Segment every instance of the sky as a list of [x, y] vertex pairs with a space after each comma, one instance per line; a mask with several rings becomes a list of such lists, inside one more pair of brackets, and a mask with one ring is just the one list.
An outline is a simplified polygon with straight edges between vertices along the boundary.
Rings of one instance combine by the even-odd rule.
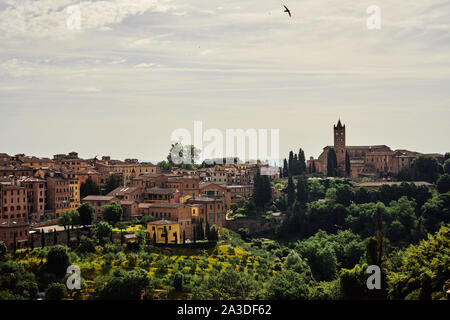
[[[304, 149], [307, 157], [319, 155], [323, 147], [332, 144], [332, 127], [340, 117], [347, 130], [347, 145], [370, 145], [385, 144], [394, 149], [406, 149], [427, 153], [450, 151], [450, 1], [418, 0], [407, 4], [403, 1], [383, 0], [357, 1], [277, 0], [120, 0], [98, 1], [54, 0], [0, 0], [0, 152], [44, 156], [77, 151], [81, 157], [109, 155], [114, 159], [135, 158], [142, 160], [158, 161], [166, 157], [171, 143], [170, 134], [179, 127], [193, 131], [194, 120], [202, 120], [204, 129], [279, 129], [281, 158], [287, 156], [289, 150]], [[371, 5], [379, 6], [381, 15], [381, 28], [369, 30], [366, 23], [370, 15], [366, 10]], [[73, 12], [66, 9], [74, 5], [80, 9], [80, 29], [69, 28], [67, 21], [73, 21]], [[285, 4], [292, 11], [292, 18], [283, 12]]]

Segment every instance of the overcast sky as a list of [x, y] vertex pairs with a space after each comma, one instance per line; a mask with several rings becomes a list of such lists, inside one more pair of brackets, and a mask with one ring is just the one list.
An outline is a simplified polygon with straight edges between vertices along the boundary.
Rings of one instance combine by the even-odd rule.
[[[347, 125], [347, 145], [387, 144], [394, 149], [400, 148], [429, 153], [450, 151], [450, 1], [416, 0], [411, 4], [404, 1], [384, 0], [358, 1], [276, 0], [121, 0], [99, 1], [49, 0], [0, 0], [0, 152], [45, 156], [77, 150], [82, 157], [109, 155], [119, 159], [130, 157], [145, 160], [160, 160], [168, 154], [171, 132], [178, 127], [193, 130], [193, 120], [202, 120], [204, 128], [255, 128], [280, 129], [280, 150], [283, 157], [292, 149], [304, 148], [306, 156], [318, 156], [324, 146], [332, 144], [332, 126], [340, 118]], [[367, 7], [374, 4], [381, 8], [381, 30], [367, 30]], [[80, 5], [81, 30], [70, 30], [67, 26], [69, 5]], [[291, 9], [292, 19], [284, 12], [283, 3]]]

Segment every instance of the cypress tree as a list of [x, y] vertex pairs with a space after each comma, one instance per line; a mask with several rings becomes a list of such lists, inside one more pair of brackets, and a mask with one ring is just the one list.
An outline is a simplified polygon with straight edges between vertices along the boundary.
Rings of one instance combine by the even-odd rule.
[[31, 250], [34, 250], [34, 232], [30, 234], [31, 238], [30, 240], [30, 244]]
[[17, 243], [16, 245], [17, 239], [17, 232], [14, 232], [13, 237], [13, 253], [17, 252], [16, 251], [16, 249]]
[[70, 247], [70, 229], [69, 227], [66, 231], [67, 235], [67, 247]]
[[292, 174], [291, 175], [293, 174], [292, 170], [293, 172], [293, 162], [294, 158], [293, 151], [291, 151], [289, 152], [288, 169], [288, 174]]
[[287, 162], [286, 158], [284, 158], [283, 165], [283, 177], [288, 177], [289, 173], [288, 163]]
[[330, 148], [327, 153], [327, 176], [329, 177], [333, 177], [337, 176], [337, 159], [335, 151], [333, 148]]
[[295, 186], [293, 181], [292, 176], [293, 175], [289, 174], [287, 190], [288, 200], [288, 206], [292, 205], [295, 199]]
[[350, 176], [351, 171], [350, 158], [348, 153], [346, 150], [345, 159], [345, 167], [346, 175], [349, 176]]
[[306, 161], [304, 152], [301, 147], [299, 150], [298, 158], [299, 164], [299, 173], [301, 174], [306, 173]]
[[43, 229], [41, 229], [41, 247], [44, 248], [45, 246], [45, 233]]
[[186, 242], [186, 239], [185, 230], [183, 230], [183, 244], [187, 243]]
[[294, 154], [293, 164], [293, 168], [291, 172], [292, 175], [298, 175], [300, 173], [299, 170], [299, 163], [298, 159], [297, 154]]
[[312, 161], [312, 173], [316, 173], [316, 170], [315, 161]]
[[57, 245], [57, 236], [56, 229], [54, 229], [53, 234], [53, 244], [56, 245]]
[[308, 187], [306, 178], [302, 177], [301, 178], [297, 180], [297, 198], [298, 202], [304, 206], [307, 203], [308, 199]]
[[164, 230], [165, 244], [169, 243], [168, 242], [168, 231], [166, 226], [164, 226]]
[[120, 242], [121, 240], [121, 245], [123, 245], [124, 241], [123, 229], [122, 231], [121, 229]]
[[156, 231], [154, 231], [153, 234], [153, 243], [155, 246], [157, 242], [156, 235]]

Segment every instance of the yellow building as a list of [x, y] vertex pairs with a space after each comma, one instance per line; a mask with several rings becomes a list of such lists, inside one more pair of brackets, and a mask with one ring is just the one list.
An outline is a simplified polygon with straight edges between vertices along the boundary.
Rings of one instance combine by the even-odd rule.
[[154, 235], [156, 232], [156, 243], [164, 243], [166, 240], [165, 235], [167, 232], [168, 238], [168, 243], [173, 243], [176, 241], [178, 244], [182, 242], [182, 236], [180, 233], [180, 225], [175, 221], [163, 220], [159, 220], [148, 223], [147, 227], [147, 231], [150, 235], [150, 239], [154, 240]]
[[53, 161], [52, 160], [47, 158], [27, 157], [21, 157], [20, 160], [22, 161], [22, 165], [24, 166], [28, 166], [35, 169], [39, 169], [46, 168], [50, 167], [53, 163]]
[[129, 181], [133, 178], [138, 176], [142, 174], [156, 174], [161, 172], [160, 167], [151, 163], [138, 163], [134, 164], [126, 163], [121, 164], [115, 164], [110, 166], [113, 172], [120, 173], [123, 175], [123, 180], [124, 185], [127, 185]]
[[69, 180], [69, 188], [70, 194], [69, 198], [70, 204], [71, 209], [77, 209], [80, 205], [80, 184], [78, 178], [72, 178], [70, 179]]
[[72, 173], [65, 173], [63, 174], [64, 178], [68, 179], [69, 183], [69, 204], [71, 209], [77, 209], [80, 205], [80, 182], [76, 174]]

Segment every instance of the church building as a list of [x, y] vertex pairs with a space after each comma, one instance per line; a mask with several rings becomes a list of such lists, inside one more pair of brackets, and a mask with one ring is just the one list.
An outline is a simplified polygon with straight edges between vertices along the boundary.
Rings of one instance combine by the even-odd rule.
[[312, 156], [307, 162], [307, 167], [311, 169], [314, 165], [315, 172], [326, 174], [327, 168], [327, 155], [329, 150], [333, 148], [336, 154], [339, 176], [345, 176], [345, 162], [347, 152], [350, 160], [350, 174], [349, 178], [360, 178], [364, 177], [379, 178], [387, 178], [398, 174], [402, 169], [411, 167], [414, 159], [422, 154], [417, 152], [406, 150], [393, 150], [386, 145], [358, 146], [346, 146], [346, 126], [341, 123], [340, 118], [337, 124], [333, 126], [333, 135], [334, 145], [324, 147], [322, 152], [316, 160]]

